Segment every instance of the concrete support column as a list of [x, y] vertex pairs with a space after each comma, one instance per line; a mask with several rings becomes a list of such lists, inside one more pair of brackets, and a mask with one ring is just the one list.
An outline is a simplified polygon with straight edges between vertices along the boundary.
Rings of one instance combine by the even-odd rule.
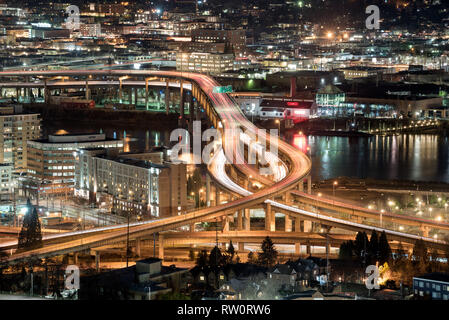
[[244, 209], [242, 209], [237, 211], [237, 230], [239, 231], [243, 229], [243, 221]]
[[290, 191], [287, 191], [283, 196], [283, 201], [288, 204], [291, 203], [291, 195]]
[[210, 207], [211, 203], [210, 202], [210, 186], [211, 180], [209, 174], [206, 174], [206, 206], [209, 207]]
[[193, 123], [194, 119], [194, 109], [193, 94], [191, 90], [189, 97], [189, 122], [192, 123]]
[[138, 106], [137, 105], [138, 101], [138, 89], [136, 86], [133, 91], [134, 91], [134, 105]]
[[285, 231], [287, 232], [291, 232], [292, 230], [292, 220], [290, 216], [286, 215], [285, 216]]
[[120, 103], [123, 97], [123, 83], [121, 79], [119, 79], [119, 97]]
[[244, 242], [239, 242], [238, 245], [238, 252], [241, 253], [244, 251]]
[[311, 175], [308, 175], [307, 178], [307, 182], [308, 194], [312, 194], [312, 184]]
[[128, 91], [128, 103], [131, 104], [132, 104], [133, 100], [132, 102], [132, 89], [134, 88], [130, 87], [129, 87], [127, 91]]
[[269, 203], [267, 203], [263, 206], [265, 206], [265, 230], [268, 231], [275, 231], [275, 215], [273, 211], [272, 212], [271, 204]]
[[303, 192], [304, 190], [304, 183], [302, 179], [298, 184], [298, 191]]
[[250, 209], [244, 209], [244, 215], [243, 219], [244, 225], [244, 230], [246, 231], [250, 231]]
[[308, 244], [306, 247], [306, 252], [309, 256], [311, 253], [311, 246]]
[[310, 221], [304, 220], [304, 232], [312, 232], [312, 222]]
[[301, 232], [301, 221], [300, 219], [296, 217], [295, 220], [295, 232]]
[[140, 257], [141, 255], [141, 240], [140, 238], [136, 238], [135, 242], [136, 240], [136, 255]]
[[170, 92], [169, 83], [167, 80], [166, 84], [165, 95], [165, 101], [166, 115], [170, 114], [169, 113], [170, 103]]
[[74, 264], [77, 265], [78, 265], [78, 252], [74, 252], [73, 256], [74, 258]]
[[180, 82], [180, 115], [183, 122], [185, 119], [185, 93], [183, 85], [183, 81], [181, 79]]
[[86, 80], [85, 91], [85, 98], [86, 100], [90, 100], [90, 96], [91, 96], [89, 87], [88, 80]]
[[145, 109], [148, 110], [149, 94], [149, 88], [148, 79], [145, 79]]
[[218, 205], [221, 203], [220, 198], [220, 190], [216, 184], [215, 191], [215, 204]]
[[224, 232], [229, 231], [229, 218], [228, 216], [224, 216], [222, 220], [222, 231]]
[[161, 234], [159, 234], [159, 259], [165, 260], [164, 259], [164, 236]]
[[96, 271], [98, 272], [100, 268], [100, 253], [99, 251], [95, 251], [95, 259]]
[[195, 232], [195, 223], [191, 224], [190, 223], [189, 228], [190, 232]]
[[299, 243], [295, 243], [295, 253], [296, 255], [300, 255], [301, 253], [301, 244]]

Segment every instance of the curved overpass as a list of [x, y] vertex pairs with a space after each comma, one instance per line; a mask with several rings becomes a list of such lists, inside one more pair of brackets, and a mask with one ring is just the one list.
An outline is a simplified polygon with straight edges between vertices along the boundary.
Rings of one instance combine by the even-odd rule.
[[[231, 214], [238, 210], [265, 202], [294, 216], [299, 216], [328, 225], [356, 231], [362, 230], [367, 231], [375, 230], [380, 231], [385, 229], [374, 227], [304, 210], [271, 200], [275, 196], [280, 195], [293, 188], [310, 173], [311, 161], [306, 155], [294, 147], [281, 140], [271, 138], [264, 132], [260, 137], [266, 141], [276, 142], [289, 170], [284, 175], [280, 175], [281, 180], [274, 182], [265, 176], [261, 175], [255, 166], [247, 164], [244, 159], [244, 155], [236, 151], [241, 138], [238, 134], [231, 137], [230, 141], [223, 140], [224, 155], [234, 154], [235, 158], [222, 158], [218, 163], [218, 167], [223, 167], [226, 161], [232, 162], [241, 172], [262, 182], [266, 187], [256, 193], [252, 193], [238, 186], [231, 180], [223, 180], [225, 175], [218, 175], [211, 171], [215, 178], [225, 184], [227, 188], [240, 188], [235, 190], [244, 197], [225, 204], [203, 209], [183, 215], [134, 224], [130, 228], [130, 234], [136, 237], [150, 233], [168, 230], [204, 220], [211, 219]], [[153, 76], [172, 79], [181, 79], [193, 82], [206, 94], [222, 124], [224, 130], [234, 130], [240, 126], [253, 134], [257, 134], [257, 127], [247, 120], [232, 98], [226, 94], [214, 93], [213, 88], [219, 84], [207, 75], [179, 72], [140, 70], [104, 70], [98, 71], [86, 70], [66, 71], [38, 71], [10, 72], [0, 72], [0, 77], [53, 76], [126, 76], [146, 78]], [[9, 261], [16, 261], [32, 255], [49, 256], [122, 241], [126, 235], [125, 224], [108, 228], [108, 232], [98, 234], [99, 230], [88, 230], [83, 232], [80, 239], [69, 240], [64, 243], [49, 244], [42, 248], [10, 256]], [[443, 241], [390, 230], [384, 230], [394, 239], [409, 242], [422, 239], [434, 246], [443, 246]], [[66, 239], [72, 239], [68, 234]], [[109, 80], [104, 83], [110, 84]]]

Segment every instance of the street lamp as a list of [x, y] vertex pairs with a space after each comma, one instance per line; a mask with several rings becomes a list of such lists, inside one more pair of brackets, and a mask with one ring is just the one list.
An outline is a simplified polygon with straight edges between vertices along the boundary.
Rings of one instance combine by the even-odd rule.
[[335, 189], [338, 184], [338, 181], [334, 181], [333, 184], [333, 197], [335, 197]]
[[275, 122], [278, 126], [278, 132], [280, 136], [280, 130], [281, 132], [280, 127], [280, 120], [278, 119], [276, 119]]

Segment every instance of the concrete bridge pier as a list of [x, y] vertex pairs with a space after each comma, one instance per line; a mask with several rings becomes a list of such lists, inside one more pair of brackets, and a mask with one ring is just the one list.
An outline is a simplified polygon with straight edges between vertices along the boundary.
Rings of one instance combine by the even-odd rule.
[[292, 219], [289, 215], [285, 214], [285, 231], [288, 232], [292, 232]]
[[265, 230], [268, 231], [275, 231], [275, 216], [273, 211], [272, 210], [271, 205], [270, 203], [266, 203], [264, 204], [265, 214]]
[[216, 185], [215, 183], [215, 205], [219, 205], [221, 203], [220, 198], [220, 190], [217, 183]]
[[312, 182], [311, 175], [308, 175], [307, 178], [307, 190], [308, 194], [312, 194]]
[[294, 224], [295, 230], [295, 232], [301, 232], [301, 220], [297, 217], [296, 216]]
[[301, 253], [301, 245], [298, 241], [298, 243], [295, 243], [295, 253], [296, 255], [300, 255]]
[[304, 182], [302, 179], [298, 184], [298, 191], [303, 192], [304, 190]]
[[237, 230], [240, 231], [243, 229], [243, 223], [244, 209], [242, 209], [237, 211]]
[[229, 218], [228, 216], [224, 216], [222, 219], [222, 231], [225, 232], [225, 231], [229, 231]]
[[169, 113], [170, 105], [170, 90], [169, 83], [167, 80], [166, 84], [165, 93], [165, 103], [166, 115], [170, 114]]
[[310, 221], [304, 220], [303, 224], [304, 232], [308, 233], [312, 232], [312, 222]]
[[244, 208], [244, 217], [243, 215], [244, 229], [246, 231], [250, 231], [250, 209], [246, 208], [245, 210]]
[[159, 258], [163, 260], [164, 260], [164, 236], [161, 234], [159, 234]]
[[210, 195], [211, 183], [211, 179], [209, 174], [206, 174], [206, 206], [209, 207], [211, 206]]
[[136, 241], [136, 255], [140, 257], [141, 255], [141, 238], [136, 238], [135, 243]]
[[100, 251], [95, 251], [95, 259], [96, 271], [98, 272], [100, 268]]

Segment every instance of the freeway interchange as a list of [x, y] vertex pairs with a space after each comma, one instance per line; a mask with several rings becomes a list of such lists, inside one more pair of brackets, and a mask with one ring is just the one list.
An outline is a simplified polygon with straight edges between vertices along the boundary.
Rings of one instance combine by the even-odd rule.
[[[379, 212], [321, 198], [298, 191], [298, 184], [309, 176], [312, 164], [308, 156], [288, 143], [261, 131], [246, 118], [231, 96], [226, 93], [214, 92], [214, 88], [220, 85], [213, 79], [207, 75], [184, 72], [140, 70], [63, 70], [59, 71], [40, 71], [0, 72], [0, 78], [43, 77], [73, 76], [84, 77], [133, 77], [139, 80], [131, 80], [136, 85], [147, 86], [152, 84], [148, 82], [149, 76], [163, 81], [154, 81], [154, 85], [166, 83], [172, 87], [182, 87], [187, 90], [193, 90], [196, 86], [207, 99], [201, 99], [212, 109], [208, 114], [213, 123], [220, 123], [223, 132], [221, 144], [217, 144], [212, 160], [208, 165], [209, 173], [225, 188], [240, 196], [236, 200], [230, 202], [189, 212], [186, 214], [130, 224], [129, 236], [135, 238], [158, 232], [166, 231], [204, 221], [231, 215], [240, 210], [262, 205], [270, 210], [275, 210], [295, 218], [317, 222], [330, 227], [336, 227], [353, 231], [385, 231], [389, 239], [413, 243], [418, 239], [422, 239], [429, 245], [436, 248], [443, 248], [446, 242], [428, 237], [384, 228], [331, 215], [328, 211], [335, 211], [377, 220], [381, 217]], [[128, 232], [126, 224], [117, 225], [55, 235], [44, 236], [44, 247], [25, 252], [13, 254], [6, 260], [10, 263], [18, 262], [31, 256], [42, 258], [123, 242]], [[237, 146], [242, 143], [252, 144], [251, 138], [256, 135], [265, 143], [278, 145], [279, 157], [269, 151], [265, 154], [273, 173], [271, 177], [261, 174], [256, 166], [247, 163], [244, 155]], [[390, 214], [384, 214], [384, 219], [421, 227], [449, 230], [449, 224], [447, 223]], [[236, 183], [226, 172], [226, 165], [232, 165], [238, 172], [261, 183], [264, 187], [253, 193]], [[306, 210], [287, 202], [275, 199], [285, 195], [296, 197], [301, 202], [323, 210]], [[95, 85], [118, 85], [118, 81], [92, 80]], [[7, 82], [1, 81], [0, 87], [20, 86], [24, 81]], [[245, 134], [230, 135], [225, 132], [245, 128]], [[13, 249], [14, 243], [0, 245], [0, 249]], [[74, 81], [59, 82], [58, 85], [75, 85]], [[27, 83], [28, 87], [43, 85]], [[83, 84], [91, 80], [78, 81]], [[266, 231], [272, 233], [272, 229]]]

